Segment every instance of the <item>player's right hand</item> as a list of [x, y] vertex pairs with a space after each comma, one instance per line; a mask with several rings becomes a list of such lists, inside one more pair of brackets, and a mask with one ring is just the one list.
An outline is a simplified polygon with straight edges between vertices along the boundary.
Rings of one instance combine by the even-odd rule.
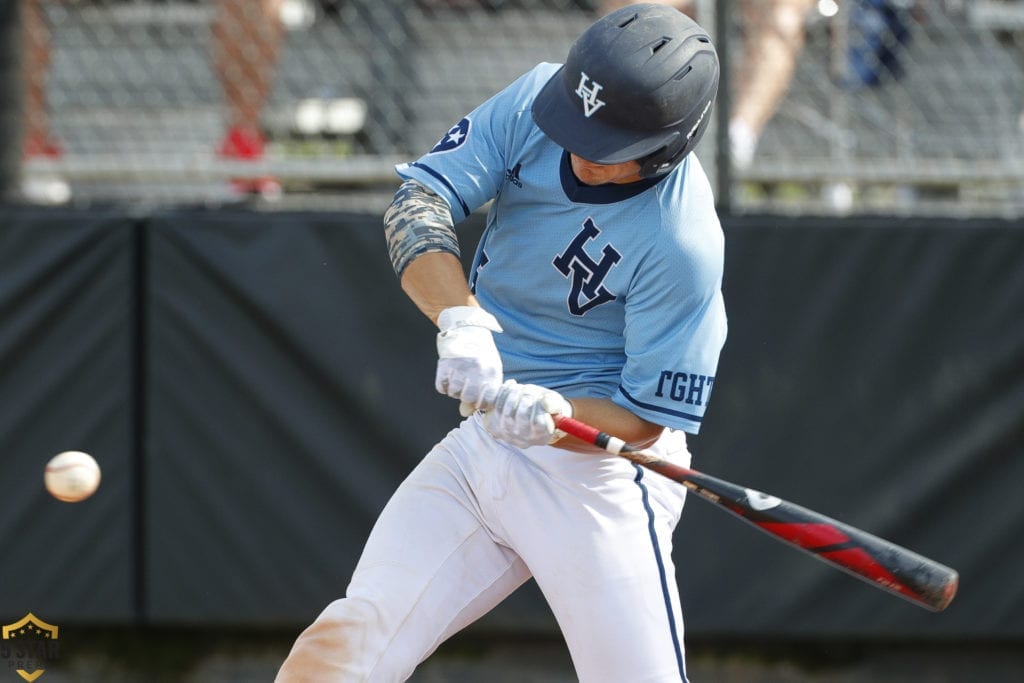
[[439, 358], [435, 380], [435, 387], [438, 392], [461, 401], [463, 405], [479, 409], [487, 409], [492, 405], [503, 380], [502, 362], [493, 338], [493, 333], [503, 331], [495, 318], [481, 308], [473, 306], [457, 306], [443, 310], [438, 319], [439, 332], [437, 336], [437, 346]]
[[502, 385], [495, 399], [494, 406], [483, 414], [483, 425], [495, 438], [520, 448], [553, 443], [563, 436], [565, 432], [557, 431], [553, 416], [573, 416], [573, 408], [570, 402], [557, 392], [538, 385], [520, 384], [513, 380], [507, 380]]

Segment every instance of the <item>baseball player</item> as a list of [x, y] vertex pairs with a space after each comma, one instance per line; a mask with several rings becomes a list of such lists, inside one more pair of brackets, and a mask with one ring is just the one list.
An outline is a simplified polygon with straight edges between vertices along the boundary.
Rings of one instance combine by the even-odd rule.
[[[552, 415], [572, 415], [636, 445], [650, 445], [663, 459], [689, 464], [685, 432], [697, 433], [707, 406], [727, 328], [722, 298], [723, 238], [708, 181], [692, 151], [709, 124], [720, 69], [709, 35], [683, 13], [657, 4], [628, 6], [597, 21], [574, 42], [564, 65], [541, 63], [463, 118], [424, 157], [396, 169], [404, 181], [384, 218], [390, 256], [405, 293], [439, 327], [436, 387], [473, 413], [431, 450], [395, 492], [371, 533], [344, 598], [331, 603], [299, 637], [279, 673], [278, 681], [404, 681], [442, 642], [492, 609], [532, 575], [561, 627], [580, 681], [686, 681], [682, 620], [671, 555], [672, 535], [683, 505], [684, 488], [558, 432]], [[454, 225], [493, 199], [468, 279], [461, 266]]]

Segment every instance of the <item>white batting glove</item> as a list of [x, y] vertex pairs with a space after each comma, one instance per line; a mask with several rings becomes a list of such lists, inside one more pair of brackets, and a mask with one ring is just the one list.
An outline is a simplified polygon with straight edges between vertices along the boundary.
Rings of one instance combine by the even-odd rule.
[[502, 331], [501, 326], [493, 316], [479, 307], [469, 306], [458, 306], [444, 309], [438, 317], [439, 332], [437, 336], [437, 346], [439, 358], [435, 379], [435, 387], [439, 393], [461, 400], [464, 412], [467, 407], [485, 409], [491, 406], [503, 380], [502, 362], [493, 338], [493, 333]]
[[536, 385], [518, 383], [514, 380], [508, 380], [502, 384], [495, 398], [493, 407], [483, 414], [483, 425], [495, 438], [520, 448], [552, 443], [565, 434], [555, 428], [553, 415], [573, 416], [572, 405], [558, 392]]

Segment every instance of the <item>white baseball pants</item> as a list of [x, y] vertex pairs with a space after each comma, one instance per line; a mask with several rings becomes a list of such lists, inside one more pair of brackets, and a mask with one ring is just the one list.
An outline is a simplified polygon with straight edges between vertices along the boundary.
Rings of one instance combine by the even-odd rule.
[[[474, 415], [448, 434], [419, 464], [397, 490], [377, 520], [343, 599], [332, 602], [298, 638], [275, 680], [279, 682], [402, 682], [445, 640], [485, 614], [533, 575], [551, 608], [566, 641], [579, 679], [584, 682], [632, 683], [685, 681], [683, 627], [671, 554], [671, 540], [685, 497], [684, 487], [618, 457], [575, 453], [551, 447], [515, 449], [491, 438]], [[688, 466], [690, 458], [683, 432], [666, 431], [653, 448], [664, 459]]]

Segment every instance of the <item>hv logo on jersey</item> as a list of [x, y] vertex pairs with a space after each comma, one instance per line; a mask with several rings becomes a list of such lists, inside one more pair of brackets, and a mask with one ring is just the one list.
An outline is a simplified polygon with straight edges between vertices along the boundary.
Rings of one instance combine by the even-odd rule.
[[430, 151], [430, 153], [438, 153], [449, 152], [463, 145], [468, 137], [471, 125], [471, 120], [467, 117], [448, 130], [448, 131], [435, 145]]
[[591, 80], [585, 72], [580, 72], [581, 77], [577, 88], [575, 94], [580, 97], [583, 103], [585, 117], [590, 117], [606, 104], [604, 101], [598, 99], [598, 93], [602, 90], [603, 86]]
[[596, 260], [584, 249], [590, 241], [594, 239], [601, 233], [592, 218], [587, 218], [581, 230], [573, 239], [567, 248], [552, 261], [553, 265], [563, 276], [570, 278], [571, 284], [567, 301], [570, 312], [574, 315], [581, 316], [599, 305], [613, 301], [618, 298], [602, 284], [612, 267], [621, 260], [622, 256], [611, 244], [606, 244], [601, 251], [601, 260]]

